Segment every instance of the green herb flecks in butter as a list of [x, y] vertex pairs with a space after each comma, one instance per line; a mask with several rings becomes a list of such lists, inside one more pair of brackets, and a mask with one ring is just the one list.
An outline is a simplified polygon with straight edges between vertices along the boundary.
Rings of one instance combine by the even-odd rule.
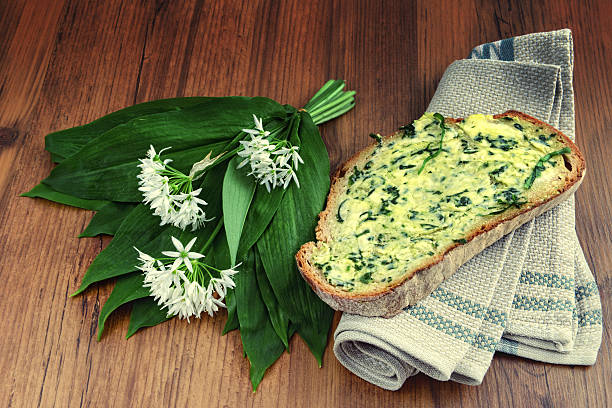
[[354, 292], [369, 291], [375, 286], [383, 286], [424, 262], [427, 257], [456, 245], [467, 243], [467, 234], [496, 214], [500, 214], [511, 208], [519, 208], [528, 201], [527, 194], [534, 184], [548, 182], [554, 175], [546, 170], [563, 163], [561, 155], [570, 153], [545, 128], [510, 117], [497, 119], [484, 115], [473, 115], [456, 124], [444, 123], [442, 115], [427, 113], [410, 125], [402, 127], [403, 136], [387, 141], [376, 136], [377, 145], [363, 164], [350, 170], [347, 190], [338, 197], [336, 214], [330, 225], [331, 243], [322, 242], [313, 252], [312, 258], [316, 267], [322, 271], [326, 280], [341, 289]]

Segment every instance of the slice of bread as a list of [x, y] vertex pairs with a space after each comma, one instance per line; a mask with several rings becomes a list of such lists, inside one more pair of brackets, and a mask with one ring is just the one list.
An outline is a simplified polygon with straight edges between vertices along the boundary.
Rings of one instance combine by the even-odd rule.
[[361, 315], [390, 317], [428, 295], [464, 263], [505, 235], [566, 199], [577, 189], [585, 173], [585, 162], [576, 145], [566, 136], [551, 126], [520, 112], [509, 111], [495, 116], [474, 115], [464, 119], [444, 119], [438, 114], [428, 114], [389, 137], [376, 137], [378, 141], [355, 155], [339, 168], [333, 179], [326, 207], [320, 214], [316, 232], [317, 241], [304, 244], [296, 255], [297, 265], [302, 275], [321, 299], [335, 309]]

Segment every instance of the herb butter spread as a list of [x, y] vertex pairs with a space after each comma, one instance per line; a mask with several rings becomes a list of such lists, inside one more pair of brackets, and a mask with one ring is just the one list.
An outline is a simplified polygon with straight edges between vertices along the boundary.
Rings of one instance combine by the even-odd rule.
[[368, 291], [377, 286], [385, 286], [408, 271], [422, 264], [426, 259], [459, 243], [465, 243], [467, 234], [493, 217], [513, 207], [517, 208], [527, 203], [530, 190], [536, 185], [558, 179], [558, 173], [550, 169], [563, 165], [562, 155], [570, 152], [545, 128], [514, 117], [495, 119], [488, 115], [472, 115], [457, 123], [445, 123], [442, 115], [427, 113], [405, 128], [403, 135], [388, 140], [377, 138], [378, 144], [360, 166], [347, 171], [347, 186], [337, 199], [334, 216], [330, 223], [330, 242], [321, 242], [313, 251], [311, 260], [329, 283], [343, 290], [358, 293]]

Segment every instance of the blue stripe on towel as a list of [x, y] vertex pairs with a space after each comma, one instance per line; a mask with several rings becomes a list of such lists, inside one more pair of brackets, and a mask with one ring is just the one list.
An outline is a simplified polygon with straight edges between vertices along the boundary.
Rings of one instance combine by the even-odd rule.
[[470, 59], [489, 59], [507, 61], [514, 61], [514, 38], [499, 40], [498, 42], [487, 43], [474, 48], [468, 57]]
[[514, 298], [513, 303], [513, 308], [516, 309], [540, 311], [575, 311], [574, 302], [560, 299], [543, 298], [521, 295], [516, 294]]
[[457, 310], [458, 311], [479, 319], [483, 320], [505, 327], [506, 317], [505, 313], [492, 308], [488, 308], [480, 304], [455, 294], [442, 288], [439, 288], [431, 294], [431, 297]]
[[468, 344], [489, 352], [494, 352], [497, 344], [498, 340], [492, 337], [474, 331], [466, 327], [429, 310], [422, 306], [416, 305], [406, 310], [408, 313], [422, 322], [433, 328]]
[[575, 286], [575, 282], [573, 277], [565, 276], [552, 273], [547, 273], [528, 271], [523, 271], [520, 277], [519, 283], [525, 284], [543, 286], [568, 290], [574, 290]]

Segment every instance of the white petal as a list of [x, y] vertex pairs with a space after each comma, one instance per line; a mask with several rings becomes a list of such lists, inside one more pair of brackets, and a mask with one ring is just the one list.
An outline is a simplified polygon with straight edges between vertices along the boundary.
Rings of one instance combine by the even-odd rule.
[[211, 279], [212, 282], [216, 291], [219, 295], [220, 297], [224, 297], [225, 295], [225, 288], [221, 281], [217, 279]]
[[253, 118], [257, 129], [261, 131], [263, 131], [263, 127], [262, 118], [259, 118], [259, 120], [255, 114], [253, 114]]
[[184, 251], [186, 252], [190, 251], [190, 250], [197, 239], [197, 237], [195, 237], [187, 244], [188, 245], [184, 247]]
[[292, 176], [298, 188], [300, 188], [300, 186], [299, 181], [295, 172], [292, 172]]
[[161, 156], [161, 155], [164, 151], [169, 150], [173, 147], [170, 146], [165, 148], [164, 148], [159, 151], [157, 155], [160, 156]]
[[171, 238], [172, 242], [177, 250], [179, 252], [183, 252], [185, 249], [182, 244], [178, 239], [173, 236]]
[[180, 277], [185, 284], [191, 283], [190, 282], [190, 280], [188, 279], [183, 271], [179, 269], [180, 270], [176, 270], [176, 274]]
[[235, 168], [239, 169], [241, 168], [249, 162], [249, 158], [248, 158], [244, 160]]
[[175, 270], [180, 266], [183, 261], [183, 259], [181, 258], [176, 258], [171, 267], [171, 270]]
[[133, 247], [139, 254], [139, 258], [143, 259], [141, 260], [154, 261], [154, 258], [147, 254], [142, 252], [135, 247]]
[[281, 154], [285, 154], [291, 152], [291, 150], [285, 147], [278, 149], [272, 152], [272, 154], [278, 155]]
[[188, 270], [192, 273], [193, 273], [193, 267], [191, 261], [190, 262], [189, 258], [184, 258], [183, 260]]
[[220, 307], [226, 308], [224, 307], [226, 307], [224, 303], [223, 303], [221, 299], [217, 299], [213, 297], [212, 298], [212, 302], [216, 305]]
[[191, 200], [196, 206], [202, 204], [200, 205], [205, 205], [209, 204], [205, 201], [197, 197], [193, 196], [192, 195]]
[[180, 257], [180, 253], [179, 252], [171, 251], [163, 251], [162, 254], [166, 256], [175, 258]]
[[202, 254], [195, 252], [190, 252], [187, 254], [190, 259], [198, 259], [206, 257]]
[[148, 150], [147, 155], [151, 158], [155, 157], [157, 154], [153, 146], [154, 145], [150, 145], [149, 152]]

